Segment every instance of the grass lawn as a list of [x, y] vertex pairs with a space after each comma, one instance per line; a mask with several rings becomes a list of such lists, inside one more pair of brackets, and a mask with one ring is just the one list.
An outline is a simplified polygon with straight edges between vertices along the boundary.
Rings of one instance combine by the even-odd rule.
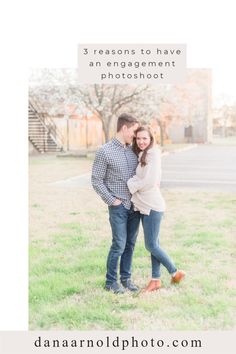
[[[162, 269], [163, 288], [155, 293], [136, 295], [129, 293], [122, 295], [115, 295], [104, 290], [105, 265], [111, 239], [107, 209], [92, 189], [83, 185], [79, 188], [57, 185], [55, 181], [90, 172], [91, 160], [87, 159], [42, 159], [30, 159], [30, 272], [29, 281], [30, 329], [119, 330], [226, 330], [235, 328], [236, 309], [235, 250], [236, 220], [235, 216], [236, 202], [236, 195], [221, 193], [187, 190], [162, 190], [168, 207], [161, 229], [161, 245], [171, 256], [177, 265], [187, 273], [185, 281], [177, 286], [170, 285], [170, 278], [166, 270]], [[142, 230], [140, 230], [133, 261], [133, 280], [141, 287], [145, 286], [150, 276], [150, 258], [144, 247]]]

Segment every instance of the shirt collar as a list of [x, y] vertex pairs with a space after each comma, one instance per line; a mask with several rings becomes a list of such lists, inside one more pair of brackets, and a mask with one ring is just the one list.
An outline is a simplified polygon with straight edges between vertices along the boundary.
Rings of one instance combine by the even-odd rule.
[[114, 145], [115, 143], [115, 145], [126, 149], [131, 147], [131, 145], [122, 144], [117, 138], [113, 138], [112, 141]]

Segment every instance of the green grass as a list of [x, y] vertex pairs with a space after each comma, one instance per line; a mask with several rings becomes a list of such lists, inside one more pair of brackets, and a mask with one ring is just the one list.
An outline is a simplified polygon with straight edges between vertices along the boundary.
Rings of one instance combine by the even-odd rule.
[[34, 208], [39, 208], [40, 206], [41, 205], [36, 203], [31, 206]]
[[[32, 239], [30, 243], [30, 285], [29, 289], [30, 309], [30, 329], [60, 329], [89, 330], [93, 329], [112, 330], [125, 330], [129, 329], [144, 330], [214, 330], [232, 329], [235, 325], [235, 260], [235, 240], [233, 236], [236, 230], [235, 211], [235, 196], [227, 194], [186, 193], [173, 191], [166, 195], [169, 209], [163, 221], [161, 232], [161, 246], [167, 251], [178, 266], [186, 270], [187, 276], [183, 283], [172, 287], [167, 271], [162, 269], [163, 288], [158, 292], [139, 296], [128, 293], [118, 296], [103, 290], [105, 273], [106, 259], [110, 243], [110, 236], [107, 232], [108, 215], [105, 209], [84, 210], [85, 219], [80, 223], [80, 213], [74, 212], [69, 216], [74, 217], [74, 222], [67, 222], [66, 217], [58, 226], [59, 232], [49, 234], [43, 239]], [[150, 278], [150, 261], [148, 253], [145, 249], [141, 233], [136, 245], [133, 263], [133, 275], [135, 282], [143, 287]]]

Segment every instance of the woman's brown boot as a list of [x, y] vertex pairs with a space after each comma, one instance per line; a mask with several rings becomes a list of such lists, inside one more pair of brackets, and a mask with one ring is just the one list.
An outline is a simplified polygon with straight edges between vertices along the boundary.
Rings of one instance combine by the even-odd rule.
[[185, 272], [180, 270], [176, 272], [174, 276], [172, 276], [171, 281], [172, 284], [176, 283], [180, 283], [184, 278], [185, 276]]
[[143, 292], [150, 292], [155, 291], [161, 288], [161, 280], [159, 279], [155, 280], [151, 280], [148, 284], [142, 291]]

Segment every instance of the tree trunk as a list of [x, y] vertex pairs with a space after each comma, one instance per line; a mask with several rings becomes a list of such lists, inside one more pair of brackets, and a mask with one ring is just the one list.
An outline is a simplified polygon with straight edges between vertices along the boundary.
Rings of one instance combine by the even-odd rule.
[[108, 142], [110, 137], [109, 136], [109, 129], [110, 131], [109, 127], [110, 125], [105, 123], [102, 119], [102, 125], [105, 141], [106, 144]]
[[112, 116], [108, 118], [106, 122], [103, 122], [105, 121], [101, 119], [102, 121], [102, 125], [105, 139], [105, 143], [109, 141], [110, 139], [110, 127], [112, 119]]
[[159, 126], [160, 130], [160, 145], [163, 146], [164, 146], [164, 130], [162, 124], [162, 122], [158, 119], [157, 118], [157, 122]]
[[227, 124], [226, 118], [224, 121], [222, 133], [224, 139], [226, 136], [226, 122]]
[[105, 142], [106, 144], [109, 140], [109, 129], [105, 129], [104, 132], [105, 140]]

